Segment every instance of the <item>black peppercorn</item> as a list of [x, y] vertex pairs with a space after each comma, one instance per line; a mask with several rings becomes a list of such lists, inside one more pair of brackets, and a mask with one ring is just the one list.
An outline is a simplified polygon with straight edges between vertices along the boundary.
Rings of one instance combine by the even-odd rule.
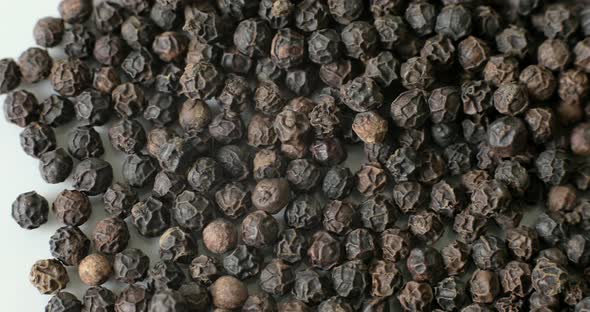
[[146, 277], [149, 267], [149, 259], [140, 249], [130, 248], [132, 249], [127, 249], [115, 255], [113, 266], [114, 276], [117, 280], [124, 283], [131, 284], [141, 281]]

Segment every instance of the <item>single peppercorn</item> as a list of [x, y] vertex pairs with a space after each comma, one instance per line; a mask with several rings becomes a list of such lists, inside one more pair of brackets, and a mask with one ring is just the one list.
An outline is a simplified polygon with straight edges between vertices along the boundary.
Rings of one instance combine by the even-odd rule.
[[149, 258], [140, 249], [130, 248], [117, 253], [114, 258], [113, 267], [113, 276], [119, 281], [124, 283], [131, 284], [141, 281], [146, 277], [149, 267]]
[[171, 227], [162, 234], [159, 241], [159, 248], [160, 258], [163, 260], [169, 260], [181, 263], [189, 263], [197, 255], [197, 246], [190, 235], [179, 227]]
[[117, 217], [108, 217], [98, 222], [94, 229], [93, 236], [94, 247], [100, 252], [106, 254], [115, 254], [121, 252], [127, 247], [130, 237], [127, 225], [124, 220]]
[[169, 203], [164, 200], [161, 201], [153, 197], [149, 197], [135, 204], [131, 210], [132, 222], [140, 234], [147, 237], [153, 237], [161, 235], [165, 230], [169, 228], [170, 220]]
[[0, 60], [0, 94], [7, 93], [15, 89], [19, 85], [21, 81], [22, 75], [20, 71], [19, 65], [12, 59], [5, 58]]
[[60, 291], [53, 296], [49, 301], [45, 307], [45, 312], [77, 312], [82, 311], [82, 303], [78, 300], [76, 296], [68, 292]]
[[248, 291], [244, 284], [236, 278], [229, 276], [223, 276], [216, 280], [211, 287], [210, 291], [211, 293], [213, 303], [216, 307], [224, 309], [236, 309], [242, 306], [248, 298]]
[[78, 268], [81, 281], [85, 284], [91, 286], [97, 286], [101, 285], [107, 281], [111, 276], [113, 271], [111, 262], [106, 256], [99, 254], [90, 254], [81, 261]]
[[92, 207], [89, 199], [87, 195], [79, 191], [71, 190], [65, 190], [58, 194], [52, 205], [52, 210], [59, 222], [66, 224], [66, 225], [77, 226], [84, 224], [90, 217], [92, 211]]
[[25, 193], [19, 195], [12, 205], [12, 210], [11, 214], [13, 218], [22, 229], [34, 229], [39, 227], [47, 222], [48, 218], [49, 205], [45, 198], [33, 191]]
[[217, 219], [208, 224], [203, 230], [203, 243], [208, 250], [216, 254], [222, 254], [235, 248], [238, 242], [238, 234], [236, 228], [231, 222], [221, 219]]
[[223, 267], [226, 272], [242, 280], [255, 276], [259, 273], [262, 262], [262, 258], [257, 249], [251, 248], [243, 244], [239, 244], [235, 249], [228, 253], [226, 255], [223, 260]]
[[[201, 230], [212, 220], [214, 216], [213, 212], [214, 208], [213, 203], [208, 198], [190, 190], [185, 190], [177, 196], [171, 211], [173, 218], [180, 227], [188, 231], [197, 231]], [[166, 202], [159, 202], [162, 204]]]

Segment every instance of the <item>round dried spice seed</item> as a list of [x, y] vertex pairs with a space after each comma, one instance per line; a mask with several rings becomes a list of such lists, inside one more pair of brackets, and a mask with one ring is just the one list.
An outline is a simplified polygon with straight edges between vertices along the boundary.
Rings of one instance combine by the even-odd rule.
[[275, 218], [266, 212], [261, 210], [253, 212], [246, 216], [242, 222], [241, 229], [241, 238], [245, 245], [257, 248], [261, 248], [265, 246], [270, 246], [277, 240], [279, 232], [279, 225]]
[[285, 28], [278, 31], [272, 40], [270, 53], [273, 61], [281, 68], [286, 69], [301, 64], [304, 59], [306, 50], [305, 45], [305, 37], [293, 29]]
[[21, 80], [21, 75], [19, 65], [12, 59], [4, 58], [6, 59], [0, 59], [0, 94], [4, 94], [9, 92], [15, 89], [20, 84]]
[[434, 69], [432, 65], [428, 59], [423, 57], [414, 57], [409, 59], [405, 62], [401, 64], [400, 71], [400, 78], [403, 86], [407, 89], [412, 89], [416, 88], [421, 89], [427, 89], [431, 86], [434, 81]]
[[142, 236], [149, 237], [155, 237], [161, 235], [170, 225], [170, 213], [169, 211], [170, 207], [166, 201], [161, 201], [153, 197], [149, 197], [142, 201], [141, 201], [134, 205], [131, 211], [132, 222]]
[[127, 247], [130, 237], [126, 222], [118, 217], [107, 217], [96, 224], [93, 234], [93, 240], [96, 250], [105, 254], [115, 254], [122, 251]]
[[484, 80], [492, 85], [497, 87], [505, 83], [511, 82], [518, 81], [519, 73], [519, 66], [517, 58], [501, 55], [497, 55], [490, 57], [483, 70], [483, 74]]
[[229, 221], [222, 219], [217, 219], [208, 224], [203, 230], [203, 243], [208, 250], [216, 254], [222, 254], [235, 248], [238, 242], [238, 234], [234, 225]]
[[47, 200], [36, 192], [35, 191], [24, 193], [19, 195], [12, 205], [12, 211], [11, 213], [13, 218], [22, 229], [34, 229], [39, 227], [47, 222], [48, 218], [49, 206]]
[[212, 202], [207, 199], [208, 198], [190, 190], [186, 190], [178, 195], [172, 208], [172, 216], [178, 225], [186, 231], [201, 231], [214, 217], [214, 207]]
[[19, 66], [23, 81], [29, 83], [37, 83], [49, 77], [53, 63], [52, 58], [46, 50], [38, 48], [30, 48], [21, 54], [18, 60]]
[[419, 89], [413, 89], [402, 93], [391, 103], [390, 110], [390, 114], [396, 126], [403, 128], [417, 128], [422, 126], [427, 121], [429, 114], [428, 104], [426, 103], [425, 92]]
[[360, 113], [355, 116], [352, 127], [353, 131], [357, 134], [362, 141], [368, 144], [372, 144], [379, 143], [383, 142], [389, 129], [387, 120], [382, 117], [375, 111], [370, 111], [368, 112]]
[[374, 56], [375, 56], [378, 45], [379, 35], [377, 31], [373, 25], [364, 21], [354, 21], [342, 29], [341, 36], [342, 42], [346, 50], [348, 56], [352, 58], [364, 61]]
[[260, 273], [259, 284], [262, 290], [272, 295], [280, 296], [285, 294], [290, 290], [295, 279], [295, 277], [290, 265], [280, 259], [272, 259]]
[[79, 59], [75, 58], [68, 58], [54, 62], [51, 72], [50, 78], [53, 89], [63, 96], [69, 97], [76, 96], [91, 85], [92, 76], [89, 69], [86, 64]]
[[50, 238], [49, 243], [52, 256], [61, 261], [64, 265], [71, 266], [77, 266], [81, 261], [81, 260], [87, 256], [90, 250], [90, 241], [87, 237], [78, 227], [72, 226], [66, 226], [58, 229]]
[[74, 119], [75, 115], [74, 105], [66, 98], [62, 97], [58, 95], [51, 95], [41, 103], [40, 121], [45, 124], [55, 128], [65, 124], [69, 122]]
[[357, 190], [362, 194], [366, 196], [370, 196], [375, 194], [379, 192], [384, 188], [387, 183], [388, 179], [387, 175], [385, 171], [379, 163], [367, 163], [362, 165], [360, 169], [355, 174]]
[[515, 83], [506, 83], [502, 85], [495, 91], [493, 96], [494, 106], [498, 112], [505, 115], [514, 116], [521, 114], [528, 108], [529, 101], [528, 97], [528, 93], [525, 87], [519, 84]]
[[210, 286], [219, 276], [222, 270], [221, 265], [216, 258], [210, 257], [205, 255], [201, 255], [193, 259], [189, 267], [189, 273], [192, 279], [200, 285], [205, 286]]
[[82, 307], [82, 302], [76, 298], [78, 297], [68, 292], [62, 291], [57, 293], [50, 299], [45, 307], [45, 311], [51, 311], [49, 312], [58, 311], [81, 311]]
[[64, 31], [64, 21], [60, 18], [49, 17], [45, 17], [39, 20], [38, 20], [33, 30], [33, 34], [35, 41], [39, 46], [46, 47], [54, 47], [58, 45], [62, 40]]
[[581, 123], [575, 127], [572, 131], [570, 139], [571, 145], [571, 149], [574, 154], [580, 156], [590, 156], [590, 123]]
[[90, 89], [83, 92], [76, 97], [74, 109], [75, 109], [77, 119], [84, 122], [89, 125], [94, 126], [101, 126], [107, 123], [112, 114], [112, 110], [110, 98], [93, 89]]
[[34, 287], [42, 294], [53, 294], [65, 289], [70, 280], [67, 272], [65, 268], [58, 260], [52, 259], [38, 260], [32, 267], [29, 276], [29, 280]]
[[488, 60], [490, 56], [490, 49], [486, 43], [482, 40], [473, 36], [469, 36], [469, 37], [460, 42], [457, 49], [457, 53], [459, 62], [465, 71], [470, 72], [474, 72], [482, 70]]
[[201, 99], [205, 100], [217, 94], [223, 85], [224, 75], [216, 66], [210, 63], [201, 61], [197, 63], [189, 63], [185, 68], [184, 74], [180, 77], [180, 83], [182, 87], [182, 93], [190, 99]]
[[106, 310], [114, 310], [115, 305], [116, 297], [114, 293], [108, 289], [103, 287], [95, 286], [87, 289], [83, 297], [83, 307], [90, 312], [94, 312]]
[[307, 253], [311, 263], [311, 265], [319, 269], [328, 270], [340, 263], [342, 256], [342, 250], [340, 242], [327, 232], [321, 231], [314, 234], [310, 243]]
[[60, 148], [44, 153], [39, 157], [39, 169], [41, 176], [46, 183], [51, 184], [55, 184], [63, 182], [69, 177], [72, 171], [73, 167], [73, 160], [65, 150], [61, 148]]
[[444, 6], [437, 17], [436, 22], [435, 29], [437, 33], [447, 36], [456, 41], [466, 36], [471, 32], [472, 22], [472, 14], [467, 8], [459, 4], [451, 4]]
[[55, 134], [52, 128], [41, 123], [33, 122], [24, 128], [20, 135], [20, 143], [24, 152], [31, 157], [38, 158], [43, 154], [56, 149], [56, 139]]
[[6, 120], [20, 127], [24, 127], [33, 122], [38, 120], [39, 104], [35, 95], [27, 91], [20, 90], [18, 91], [13, 91], [6, 96], [4, 102], [4, 113]]
[[106, 212], [116, 217], [125, 218], [129, 215], [132, 208], [138, 201], [138, 195], [131, 187], [127, 185], [122, 183], [116, 182], [109, 187], [106, 191], [103, 197], [104, 201], [104, 207]]
[[71, 190], [64, 190], [57, 196], [52, 205], [52, 210], [58, 220], [59, 221], [64, 224], [74, 226], [78, 226], [84, 224], [89, 218], [92, 211], [92, 207], [89, 199], [87, 195], [79, 191]]
[[80, 263], [78, 269], [80, 278], [83, 283], [89, 286], [99, 286], [105, 283], [109, 279], [113, 272], [112, 265], [110, 261], [106, 256], [99, 254], [91, 254], [83, 259]]
[[239, 280], [230, 276], [222, 276], [214, 282], [210, 289], [213, 304], [218, 308], [231, 310], [241, 307], [248, 298], [248, 291], [245, 285]]
[[79, 162], [73, 172], [74, 188], [91, 196], [95, 196], [104, 193], [111, 184], [113, 177], [113, 170], [110, 164], [102, 159], [94, 158], [90, 158]]
[[571, 60], [570, 50], [567, 44], [563, 41], [559, 39], [549, 39], [545, 41], [538, 47], [537, 54], [538, 63], [553, 71], [557, 71], [564, 70]]
[[184, 231], [179, 227], [171, 227], [163, 233], [159, 240], [159, 249], [160, 259], [174, 261], [178, 263], [189, 264], [196, 255], [198, 251], [197, 246], [190, 234]]
[[121, 282], [129, 284], [133, 284], [142, 280], [146, 277], [149, 267], [150, 258], [140, 250], [133, 248], [123, 250], [123, 251], [115, 255], [113, 266], [114, 278]]
[[252, 192], [252, 203], [256, 208], [267, 212], [273, 214], [280, 212], [289, 202], [291, 197], [289, 183], [286, 179], [280, 179], [275, 178], [271, 179], [264, 179], [259, 181]]
[[123, 176], [127, 182], [130, 186], [139, 188], [147, 185], [153, 183], [155, 177], [157, 173], [158, 167], [157, 161], [149, 156], [145, 155], [135, 154], [129, 154], [125, 159], [123, 163], [122, 171]]

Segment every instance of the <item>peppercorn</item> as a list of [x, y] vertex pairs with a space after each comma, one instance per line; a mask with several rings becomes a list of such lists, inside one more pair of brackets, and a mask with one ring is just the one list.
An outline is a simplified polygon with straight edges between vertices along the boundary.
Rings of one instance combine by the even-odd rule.
[[38, 115], [39, 104], [36, 98], [31, 92], [20, 90], [9, 93], [4, 100], [4, 109], [6, 120], [20, 127], [25, 127], [31, 123], [38, 120], [39, 116]]
[[19, 65], [12, 59], [5, 58], [0, 60], [0, 94], [7, 93], [15, 89], [19, 85], [21, 81], [22, 75], [20, 71]]
[[145, 97], [142, 88], [135, 84], [131, 83], [124, 83], [114, 88], [111, 95], [114, 108], [117, 113], [123, 118], [128, 118], [130, 119], [139, 116], [143, 112], [145, 105]]
[[386, 184], [388, 179], [385, 171], [379, 163], [367, 163], [362, 165], [355, 175], [356, 177], [356, 182], [357, 190], [362, 194], [366, 196], [370, 196], [380, 192], [384, 188]]
[[106, 288], [98, 286], [94, 286], [87, 289], [83, 297], [83, 307], [84, 311], [92, 312], [107, 311], [114, 311], [115, 307], [116, 296], [113, 292]]
[[151, 287], [156, 290], [170, 289], [177, 290], [182, 284], [184, 282], [185, 276], [182, 270], [177, 263], [167, 260], [160, 260], [154, 264], [152, 268], [148, 272], [148, 282]]
[[[185, 190], [177, 196], [171, 211], [173, 218], [180, 227], [188, 231], [198, 231], [203, 229], [213, 218], [213, 203], [211, 202], [205, 197], [195, 192], [189, 190]], [[157, 200], [152, 203], [160, 206], [164, 205], [165, 201], [157, 201]], [[168, 213], [162, 210], [161, 214], [162, 219]], [[166, 208], [161, 206], [158, 210]], [[154, 235], [158, 235], [155, 232]]]
[[327, 232], [319, 231], [313, 235], [313, 236], [308, 249], [307, 254], [310, 260], [312, 266], [325, 270], [329, 270], [338, 264], [341, 260], [341, 243]]
[[245, 245], [257, 248], [260, 248], [271, 245], [277, 240], [279, 229], [278, 222], [267, 212], [261, 210], [255, 211], [247, 215], [242, 222], [241, 229], [241, 238]]
[[109, 259], [104, 256], [100, 254], [90, 254], [81, 261], [78, 268], [81, 281], [85, 284], [89, 286], [98, 286], [104, 283], [109, 279], [112, 274], [113, 270], [112, 265]]
[[169, 204], [166, 200], [161, 201], [153, 197], [149, 197], [139, 202], [134, 205], [131, 211], [132, 222], [141, 235], [148, 237], [154, 237], [162, 234], [169, 226], [170, 221]]
[[84, 224], [90, 217], [92, 210], [90, 201], [87, 195], [79, 191], [71, 190], [63, 190], [55, 199], [52, 206], [52, 210], [55, 214], [58, 220], [66, 225], [77, 226]]
[[76, 297], [76, 296], [68, 292], [62, 292], [57, 293], [50, 299], [45, 308], [45, 311], [50, 312], [77, 312], [82, 311], [82, 303]]
[[425, 283], [421, 283], [413, 281], [408, 281], [403, 287], [398, 296], [398, 299], [403, 309], [407, 311], [429, 311], [433, 300], [434, 300], [434, 296], [432, 288], [429, 284]]
[[53, 89], [63, 96], [70, 97], [79, 95], [84, 90], [91, 84], [91, 74], [89, 69], [86, 64], [79, 59], [75, 58], [67, 58], [65, 59], [54, 62], [51, 71], [50, 78]]
[[150, 299], [153, 293], [145, 288], [145, 287], [137, 285], [130, 285], [121, 292], [117, 298], [115, 305], [115, 311], [147, 311], [148, 304]]
[[233, 224], [228, 221], [221, 219], [217, 219], [207, 225], [203, 230], [203, 241], [206, 248], [210, 251], [217, 254], [222, 254], [226, 252], [235, 248], [237, 244], [238, 237], [237, 232]]
[[93, 233], [93, 240], [96, 250], [105, 254], [115, 254], [124, 250], [127, 246], [130, 236], [126, 223], [121, 219], [117, 217], [108, 217], [98, 222]]
[[242, 306], [248, 298], [248, 291], [244, 284], [236, 278], [229, 276], [222, 276], [213, 283], [210, 290], [213, 303], [216, 307], [224, 309], [236, 309]]
[[114, 277], [119, 281], [124, 283], [131, 284], [138, 282], [144, 279], [147, 274], [149, 267], [149, 259], [140, 249], [130, 248], [116, 254], [114, 259], [113, 266]]
[[82, 231], [78, 227], [72, 226], [66, 226], [58, 229], [50, 238], [49, 245], [50, 243], [50, 249], [52, 256], [59, 260], [64, 264], [70, 266], [75, 266], [79, 264], [83, 258], [84, 258], [88, 255], [90, 248], [90, 241]]

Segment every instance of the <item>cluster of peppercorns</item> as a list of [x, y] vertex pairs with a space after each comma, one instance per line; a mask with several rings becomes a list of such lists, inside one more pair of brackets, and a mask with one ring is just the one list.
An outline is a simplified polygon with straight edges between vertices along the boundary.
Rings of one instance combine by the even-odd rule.
[[[31, 270], [30, 281], [42, 294], [53, 294], [45, 312], [186, 312], [190, 311], [301, 312], [387, 311], [398, 306], [405, 311], [590, 311], [590, 201], [581, 194], [590, 188], [590, 44], [590, 7], [576, 1], [511, 0], [499, 1], [457, 0], [133, 0], [103, 1], [93, 6], [91, 0], [61, 0], [61, 18], [42, 18], [33, 29], [38, 48], [29, 48], [18, 60], [0, 59], [0, 93], [8, 93], [3, 106], [7, 120], [23, 128], [20, 142], [26, 154], [39, 159], [41, 176], [52, 185], [73, 178], [73, 189], [61, 192], [50, 207], [54, 216], [62, 225], [49, 240], [53, 259], [37, 261]], [[12, 216], [23, 229], [35, 229], [47, 222], [50, 204], [36, 192], [21, 194], [12, 205]], [[96, 127], [107, 126], [110, 144], [126, 156], [122, 164], [123, 181], [114, 181], [112, 165], [101, 158], [106, 151]], [[153, 264], [143, 251], [129, 247], [129, 226], [145, 237], [159, 237], [160, 260]], [[93, 212], [89, 196], [102, 196], [108, 217], [98, 222], [89, 238], [80, 228]], [[90, 286], [81, 301], [64, 290], [70, 281], [65, 266], [77, 266], [81, 281]], [[56, 93], [40, 102], [33, 93], [16, 89], [22, 82], [35, 83], [49, 78]], [[363, 145], [366, 161], [354, 172], [343, 164], [352, 145]], [[69, 133], [66, 146], [58, 148], [54, 128], [70, 125], [75, 118], [77, 124]], [[100, 285], [112, 278], [128, 286], [118, 295]], [[67, 58], [54, 61], [45, 49], [62, 44]], [[532, 225], [520, 222], [534, 205], [543, 207]], [[255, 281], [257, 291], [245, 287]]]

